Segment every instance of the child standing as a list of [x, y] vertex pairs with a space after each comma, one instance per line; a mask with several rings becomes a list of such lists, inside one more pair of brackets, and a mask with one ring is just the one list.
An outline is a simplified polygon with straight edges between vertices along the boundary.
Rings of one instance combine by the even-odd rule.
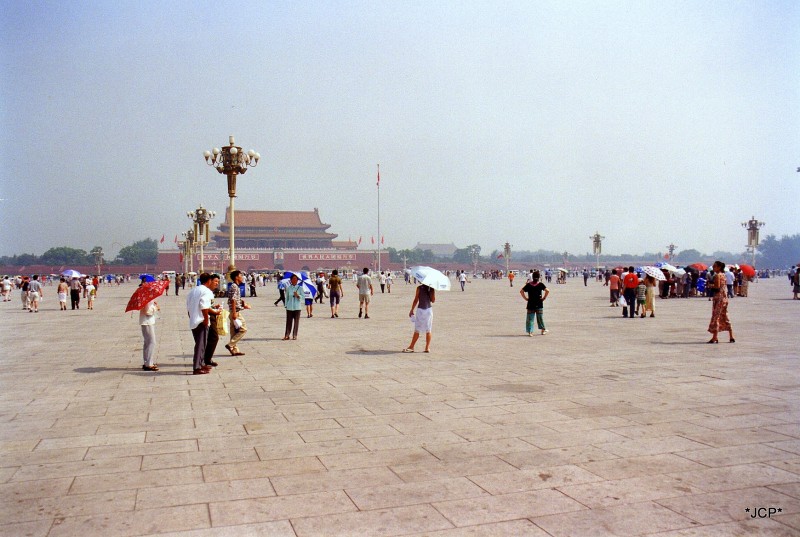
[[88, 309], [93, 309], [93, 306], [96, 295], [96, 288], [92, 281], [87, 278], [86, 287], [87, 296], [88, 300]]
[[522, 298], [527, 301], [526, 332], [529, 336], [533, 336], [533, 319], [536, 318], [537, 325], [542, 335], [548, 334], [548, 330], [546, 330], [543, 318], [543, 303], [549, 294], [549, 290], [540, 280], [540, 275], [539, 271], [534, 271], [532, 280], [523, 287], [520, 291]]
[[638, 315], [641, 309], [641, 318], [645, 317], [645, 313], [646, 293], [647, 288], [644, 280], [640, 280], [640, 281], [636, 289], [636, 309], [635, 313]]
[[645, 302], [642, 311], [641, 317], [645, 317], [647, 312], [650, 311], [650, 317], [654, 317], [654, 304], [655, 292], [657, 283], [654, 277], [647, 275], [644, 280], [646, 288]]

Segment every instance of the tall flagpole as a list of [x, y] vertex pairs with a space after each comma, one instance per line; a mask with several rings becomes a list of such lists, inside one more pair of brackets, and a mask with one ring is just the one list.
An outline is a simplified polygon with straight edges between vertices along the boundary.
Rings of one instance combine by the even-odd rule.
[[381, 247], [380, 214], [380, 173], [379, 164], [377, 164], [377, 193], [378, 209], [377, 213], [378, 235], [377, 239], [378, 249], [377, 248], [378, 255], [377, 264], [378, 270], [377, 268], [379, 274], [381, 270], [381, 257], [380, 259]]

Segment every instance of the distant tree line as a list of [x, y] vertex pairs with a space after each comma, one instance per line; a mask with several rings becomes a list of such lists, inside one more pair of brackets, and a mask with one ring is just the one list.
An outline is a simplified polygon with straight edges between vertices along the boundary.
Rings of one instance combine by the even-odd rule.
[[775, 235], [767, 235], [757, 249], [757, 263], [759, 267], [780, 268], [787, 268], [790, 266], [796, 266], [800, 261], [800, 234], [790, 235], [784, 235], [781, 239], [777, 239]]
[[[55, 265], [94, 265], [96, 261], [95, 254], [103, 250], [98, 245], [88, 252], [82, 249], [78, 249], [64, 246], [50, 248], [39, 256], [32, 254], [24, 254], [9, 256], [0, 256], [0, 265]], [[103, 259], [103, 265], [127, 265], [150, 264], [156, 263], [158, 255], [158, 241], [147, 238], [122, 248], [113, 260]]]
[[[403, 262], [404, 256], [408, 265], [438, 262], [452, 262], [462, 264], [472, 264], [472, 250], [477, 249], [479, 263], [493, 263], [504, 265], [503, 252], [495, 248], [489, 255], [480, 255], [481, 249], [479, 245], [475, 244], [456, 250], [452, 256], [437, 256], [430, 250], [409, 249], [399, 250], [387, 248], [391, 262]], [[773, 235], [766, 236], [757, 249], [756, 266], [762, 268], [784, 268], [800, 263], [800, 234], [778, 238]], [[596, 264], [596, 256], [589, 252], [578, 254], [540, 249], [535, 251], [523, 250], [512, 250], [512, 260], [517, 263], [546, 264], [559, 264], [564, 262], [585, 264], [589, 266]], [[686, 249], [674, 253], [673, 262], [680, 266], [697, 262], [709, 263], [718, 259], [730, 263], [750, 263], [752, 259], [751, 253], [741, 252], [715, 251], [709, 254], [693, 249]], [[624, 262], [643, 264], [665, 259], [666, 252], [646, 252], [642, 254], [599, 255], [600, 266], [606, 266], [611, 263]]]

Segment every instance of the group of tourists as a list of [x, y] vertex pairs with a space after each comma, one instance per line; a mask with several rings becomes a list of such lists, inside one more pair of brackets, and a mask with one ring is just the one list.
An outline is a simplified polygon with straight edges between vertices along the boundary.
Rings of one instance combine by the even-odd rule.
[[[227, 309], [214, 301], [220, 284], [220, 275], [202, 273], [186, 298], [186, 305], [194, 341], [193, 375], [207, 374], [219, 364], [212, 359], [221, 335], [231, 335], [225, 347], [232, 356], [244, 356], [238, 345], [248, 332], [243, 312], [252, 306], [243, 299], [247, 276], [236, 269], [230, 273], [231, 280], [224, 295], [227, 300]], [[273, 304], [283, 303], [287, 315], [283, 341], [297, 340], [301, 313], [305, 305], [308, 319], [313, 317], [313, 304], [328, 297], [332, 319], [339, 318], [339, 305], [345, 294], [345, 284], [336, 269], [329, 274], [320, 271], [312, 281], [306, 273], [290, 273], [278, 282], [280, 297]], [[747, 286], [736, 283], [736, 270], [727, 270], [724, 263], [716, 261], [711, 268], [698, 273], [695, 279], [692, 272], [682, 273], [678, 296], [703, 295], [712, 300], [712, 314], [708, 329], [712, 336], [708, 343], [718, 343], [718, 332], [729, 332], [729, 342], [735, 342], [732, 326], [727, 312], [728, 300], [734, 296], [747, 296]], [[663, 281], [648, 273], [639, 273], [631, 266], [619, 273], [617, 269], [610, 270], [605, 284], [610, 288], [610, 307], [621, 307], [623, 318], [655, 318], [655, 297], [670, 298], [672, 284], [668, 273]], [[531, 269], [519, 294], [526, 303], [525, 331], [528, 336], [534, 336], [534, 324], [542, 336], [548, 333], [544, 319], [544, 303], [550, 293], [540, 271]], [[425, 337], [424, 353], [430, 352], [432, 336], [433, 305], [436, 299], [435, 289], [419, 284], [408, 315], [415, 326], [411, 341], [402, 352], [413, 353], [423, 333]], [[153, 363], [155, 336], [154, 332], [155, 316], [159, 309], [157, 302], [153, 301], [140, 310], [140, 322], [144, 339], [143, 356], [143, 370], [158, 371], [158, 365]], [[365, 267], [355, 281], [359, 307], [358, 319], [370, 319], [369, 306], [375, 291], [369, 269]], [[800, 299], [800, 265], [790, 276], [795, 299]], [[382, 291], [391, 290], [391, 276], [383, 271], [379, 279]], [[463, 291], [468, 278], [465, 271], [456, 271], [455, 276]], [[315, 286], [316, 293], [309, 292], [308, 285]]]
[[[243, 300], [246, 275], [235, 269], [229, 275], [230, 279], [225, 296], [227, 300], [227, 310], [219, 303], [214, 303], [220, 283], [220, 275], [205, 273], [199, 275], [196, 285], [187, 293], [186, 304], [190, 329], [194, 338], [193, 361], [193, 375], [207, 374], [219, 364], [212, 359], [221, 335], [230, 334], [230, 341], [224, 346], [232, 356], [244, 356], [238, 345], [247, 334], [247, 326], [242, 312], [252, 307]], [[312, 308], [314, 298], [307, 288], [310, 280], [306, 274], [288, 273], [289, 277], [279, 280], [280, 297], [275, 303], [283, 302], [286, 313], [286, 322], [283, 341], [297, 340], [301, 313], [304, 305], [307, 309], [307, 317], [313, 317]], [[435, 301], [435, 291], [427, 286], [421, 285], [417, 288], [409, 316], [414, 320], [415, 330], [411, 344], [402, 352], [414, 352], [414, 347], [421, 334], [426, 334], [425, 352], [430, 352], [432, 321], [432, 305]], [[144, 339], [142, 369], [148, 371], [159, 371], [158, 364], [154, 363], [155, 345], [155, 319], [160, 307], [154, 298], [140, 309], [139, 321]], [[359, 318], [369, 319], [369, 306], [375, 291], [369, 269], [365, 267], [355, 283], [359, 299]], [[324, 280], [324, 292], [330, 298], [331, 318], [339, 318], [339, 304], [344, 295], [344, 284], [336, 269]], [[391, 289], [391, 276], [384, 271], [379, 278], [382, 292]], [[319, 286], [321, 273], [314, 282], [317, 287], [317, 293], [322, 294]]]
[[[609, 278], [610, 307], [622, 307], [622, 316], [628, 318], [643, 317], [655, 317], [655, 297], [659, 282], [654, 275], [645, 272], [642, 279], [631, 265], [621, 274], [617, 274], [617, 269], [613, 269]], [[709, 343], [718, 343], [718, 333], [727, 331], [730, 335], [730, 342], [735, 343], [732, 327], [727, 313], [728, 299], [734, 296], [733, 272], [726, 269], [725, 263], [716, 260], [711, 269], [703, 272], [701, 289], [703, 293], [713, 302], [711, 319], [707, 330], [713, 335]], [[688, 292], [690, 284], [686, 283], [684, 289]]]

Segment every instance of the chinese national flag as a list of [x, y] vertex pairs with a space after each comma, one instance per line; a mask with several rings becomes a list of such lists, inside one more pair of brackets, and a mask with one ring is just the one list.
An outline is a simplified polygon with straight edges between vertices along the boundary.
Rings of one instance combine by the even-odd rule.
[[182, 263], [183, 263], [184, 257], [182, 253], [180, 253], [179, 256], [179, 262]]
[[162, 245], [165, 241], [165, 236], [166, 235], [162, 234], [162, 239], [161, 237], [160, 243], [162, 243]]
[[499, 254], [497, 257], [497, 259], [501, 259], [505, 257], [504, 256], [503, 254]]
[[376, 183], [379, 188], [380, 185], [380, 179], [379, 164], [378, 166], [377, 179], [377, 183]]
[[178, 236], [177, 238], [177, 234], [176, 234], [174, 239], [174, 243], [177, 244], [178, 241], [177, 240]]
[[381, 236], [381, 244], [385, 244], [384, 236]]
[[358, 245], [360, 245], [362, 241], [362, 236], [359, 236], [358, 243]]
[[371, 243], [374, 244], [375, 244], [375, 238], [373, 235], [371, 238]]

